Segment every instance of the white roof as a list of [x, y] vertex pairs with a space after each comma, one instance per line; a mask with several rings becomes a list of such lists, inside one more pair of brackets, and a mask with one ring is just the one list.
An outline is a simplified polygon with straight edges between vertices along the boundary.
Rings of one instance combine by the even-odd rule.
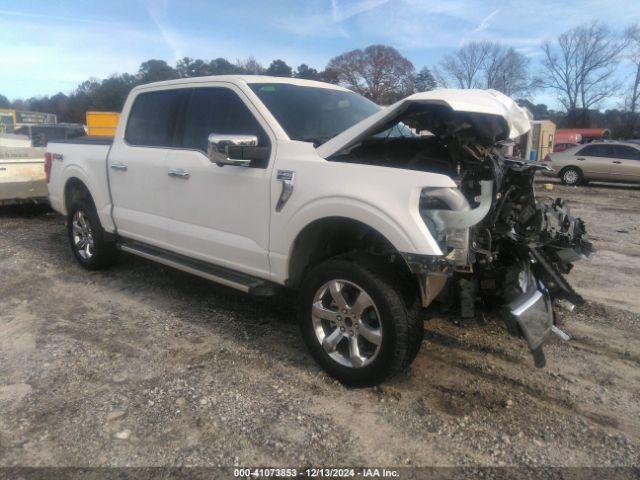
[[136, 89], [143, 89], [176, 85], [213, 82], [227, 82], [235, 84], [272, 83], [279, 83], [310, 87], [323, 88], [345, 91], [350, 91], [340, 86], [323, 82], [311, 80], [288, 77], [280, 77], [261, 75], [217, 75], [213, 76], [191, 77], [151, 83], [138, 86]]

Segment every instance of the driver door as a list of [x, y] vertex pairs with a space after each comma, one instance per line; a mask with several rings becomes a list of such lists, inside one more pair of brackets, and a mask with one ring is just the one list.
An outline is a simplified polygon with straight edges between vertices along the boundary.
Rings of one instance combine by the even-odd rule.
[[175, 148], [166, 155], [168, 215], [171, 249], [179, 253], [211, 263], [264, 278], [269, 278], [268, 250], [270, 215], [270, 183], [272, 162], [268, 160], [252, 162], [249, 166], [217, 165], [211, 162], [206, 154], [209, 134], [256, 135], [260, 146], [272, 147], [267, 125], [248, 102], [240, 90], [226, 84], [222, 86], [197, 87], [190, 89], [187, 103], [177, 129]]

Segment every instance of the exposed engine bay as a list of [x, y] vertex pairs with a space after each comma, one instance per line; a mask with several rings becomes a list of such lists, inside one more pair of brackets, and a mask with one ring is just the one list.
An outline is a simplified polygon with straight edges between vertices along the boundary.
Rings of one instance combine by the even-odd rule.
[[423, 287], [436, 303], [456, 311], [458, 318], [476, 318], [478, 307], [500, 307], [508, 332], [525, 337], [537, 367], [546, 364], [541, 345], [551, 332], [564, 335], [554, 324], [554, 305], [571, 309], [584, 302], [563, 276], [571, 271], [574, 261], [592, 254], [592, 246], [587, 237], [584, 223], [571, 215], [568, 205], [561, 198], [537, 198], [534, 191], [534, 178], [537, 171], [548, 168], [544, 164], [503, 157], [500, 143], [509, 137], [502, 117], [470, 112], [456, 112], [445, 106], [414, 103], [364, 138], [333, 156], [334, 161], [352, 162], [446, 174], [453, 179], [459, 188], [424, 188], [420, 201], [420, 213], [444, 254], [444, 259], [432, 262], [410, 256], [406, 258], [413, 271], [428, 272]]

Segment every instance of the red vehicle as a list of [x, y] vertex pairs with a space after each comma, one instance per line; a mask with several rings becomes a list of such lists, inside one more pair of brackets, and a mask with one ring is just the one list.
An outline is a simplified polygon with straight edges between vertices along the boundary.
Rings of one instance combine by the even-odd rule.
[[567, 142], [563, 143], [555, 143], [554, 146], [553, 151], [554, 153], [561, 152], [577, 145], [579, 144], [577, 143], [572, 143]]

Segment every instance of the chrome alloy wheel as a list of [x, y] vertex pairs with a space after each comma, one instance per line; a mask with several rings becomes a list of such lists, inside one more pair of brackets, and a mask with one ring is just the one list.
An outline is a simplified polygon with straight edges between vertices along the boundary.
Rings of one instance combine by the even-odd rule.
[[315, 333], [318, 340], [327, 354], [334, 360], [342, 365], [353, 368], [361, 368], [371, 363], [379, 353], [382, 344], [383, 332], [379, 313], [374, 303], [368, 294], [359, 286], [346, 280], [331, 280], [320, 287], [314, 297], [311, 314]]
[[578, 182], [579, 177], [577, 172], [573, 169], [569, 169], [564, 172], [563, 177], [564, 180], [566, 184], [571, 185], [572, 185]]
[[73, 242], [77, 252], [83, 260], [89, 260], [93, 256], [95, 249], [93, 234], [87, 215], [81, 210], [77, 210], [74, 215], [72, 225]]

